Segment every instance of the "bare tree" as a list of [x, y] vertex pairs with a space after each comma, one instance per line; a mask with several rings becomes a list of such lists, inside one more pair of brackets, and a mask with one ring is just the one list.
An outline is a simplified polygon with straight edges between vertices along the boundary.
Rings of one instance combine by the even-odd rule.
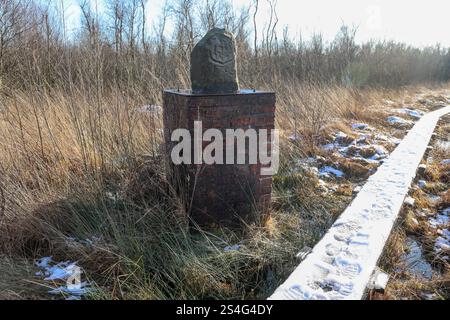
[[118, 56], [122, 49], [123, 38], [124, 22], [125, 9], [121, 0], [114, 0], [114, 2], [110, 2], [110, 4], [108, 8], [108, 12], [109, 16], [112, 21], [112, 25], [108, 27], [113, 30], [114, 38], [113, 42], [116, 54], [116, 58]]
[[276, 9], [277, 4], [277, 0], [266, 0], [269, 4], [270, 9], [269, 16], [269, 20], [266, 31], [266, 39], [262, 41], [266, 44], [266, 48], [269, 58], [271, 57], [273, 49], [274, 49], [274, 39], [275, 41], [275, 45], [277, 41], [276, 30], [276, 29], [278, 22], [279, 21]]
[[141, 14], [142, 19], [141, 26], [141, 44], [144, 51], [145, 52], [147, 51], [146, 42], [146, 1], [144, 0], [140, 0]]
[[32, 28], [33, 24], [32, 18], [29, 14], [31, 10], [31, 0], [0, 0], [0, 76], [3, 76], [4, 64], [4, 59], [6, 52], [10, 47], [14, 46], [16, 50], [20, 48], [22, 44], [19, 40], [26, 32]]
[[[174, 52], [180, 57], [182, 63], [186, 68], [189, 64], [190, 58], [190, 54], [194, 46], [195, 36], [194, 9], [195, 4], [194, 0], [178, 0], [172, 4], [169, 9], [175, 20], [176, 27], [175, 34], [176, 48]], [[184, 71], [187, 73], [187, 70]]]
[[87, 31], [89, 44], [94, 50], [97, 45], [100, 39], [100, 28], [98, 16], [97, 9], [92, 7], [92, 4], [90, 0], [80, 0], [79, 5], [82, 15], [82, 27]]
[[258, 34], [256, 17], [257, 17], [259, 2], [259, 0], [254, 0], [254, 8], [255, 6], [253, 18], [254, 32], [254, 44], [255, 60], [257, 64], [258, 58]]

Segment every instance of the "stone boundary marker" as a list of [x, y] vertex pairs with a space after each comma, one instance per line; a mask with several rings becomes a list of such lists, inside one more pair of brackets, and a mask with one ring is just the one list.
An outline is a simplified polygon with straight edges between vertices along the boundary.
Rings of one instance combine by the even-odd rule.
[[[193, 141], [200, 144], [200, 154], [209, 143], [196, 135], [195, 123], [201, 123], [204, 132], [212, 129], [224, 135], [229, 129], [244, 131], [251, 129], [259, 132], [268, 132], [275, 129], [276, 96], [274, 92], [264, 92], [256, 90], [240, 90], [237, 74], [236, 45], [234, 36], [224, 29], [214, 28], [205, 35], [194, 48], [191, 55], [191, 90], [163, 90], [164, 108], [163, 117], [167, 167], [166, 171], [171, 185], [181, 198], [191, 223], [202, 226], [226, 225], [232, 227], [240, 227], [244, 224], [255, 223], [259, 224], [268, 218], [271, 199], [272, 176], [262, 174], [262, 169], [268, 167], [261, 159], [259, 150], [252, 153], [259, 161], [250, 162], [252, 151], [249, 145], [257, 146], [255, 142], [244, 143], [244, 147], [238, 148], [226, 138], [222, 141], [221, 151], [226, 157], [229, 150], [233, 150], [230, 163], [224, 164], [216, 163], [210, 164], [187, 161], [181, 164], [171, 159], [171, 152], [178, 143], [172, 140], [172, 134], [180, 129], [185, 129]], [[192, 143], [190, 151], [185, 158], [195, 158], [196, 148]], [[271, 140], [265, 140], [266, 148], [271, 153], [275, 153]], [[249, 160], [237, 163], [238, 153]]]
[[341, 215], [308, 256], [300, 264], [289, 277], [268, 299], [273, 300], [308, 300], [312, 299], [355, 300], [364, 298], [367, 286], [375, 269], [412, 182], [416, 175], [416, 170], [422, 159], [439, 118], [450, 112], [450, 105], [422, 116], [400, 144], [378, 170], [375, 174], [370, 177], [358, 195]]

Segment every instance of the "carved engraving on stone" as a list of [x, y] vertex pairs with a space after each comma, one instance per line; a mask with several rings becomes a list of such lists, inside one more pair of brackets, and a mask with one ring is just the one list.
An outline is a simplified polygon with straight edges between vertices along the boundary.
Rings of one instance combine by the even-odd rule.
[[210, 55], [210, 61], [219, 65], [223, 66], [234, 61], [234, 53], [232, 44], [229, 41], [225, 42], [221, 41], [214, 36], [210, 41], [211, 41], [212, 46], [212, 50], [209, 51]]

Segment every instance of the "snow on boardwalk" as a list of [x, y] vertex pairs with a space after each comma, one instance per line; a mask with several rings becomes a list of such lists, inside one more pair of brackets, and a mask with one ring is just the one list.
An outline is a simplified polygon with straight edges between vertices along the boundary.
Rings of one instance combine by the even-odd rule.
[[280, 300], [293, 299], [297, 300], [312, 299], [361, 299], [386, 242], [411, 184], [438, 120], [442, 116], [450, 112], [450, 105], [423, 116], [389, 157], [373, 176], [371, 176], [358, 195], [306, 258], [280, 287], [274, 293], [269, 299], [274, 300]]

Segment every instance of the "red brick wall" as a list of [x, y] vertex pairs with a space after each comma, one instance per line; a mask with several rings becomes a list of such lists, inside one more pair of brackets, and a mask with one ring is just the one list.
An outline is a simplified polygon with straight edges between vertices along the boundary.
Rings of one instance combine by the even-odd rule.
[[[261, 129], [274, 129], [275, 105], [275, 94], [268, 92], [260, 92], [241, 94], [217, 95], [192, 95], [188, 93], [166, 90], [164, 94], [164, 119], [168, 174], [172, 184], [184, 198], [188, 211], [193, 220], [200, 225], [215, 224], [223, 224], [234, 225], [239, 224], [240, 218], [247, 222], [267, 217], [270, 203], [272, 180], [271, 176], [260, 176], [261, 165], [181, 165], [177, 166], [173, 165], [170, 159], [170, 151], [177, 142], [170, 142], [172, 131], [178, 128], [189, 129], [193, 138], [194, 121], [202, 121], [203, 131], [211, 128], [222, 129], [224, 134], [226, 129], [250, 128]], [[226, 153], [224, 149], [224, 158]]]

